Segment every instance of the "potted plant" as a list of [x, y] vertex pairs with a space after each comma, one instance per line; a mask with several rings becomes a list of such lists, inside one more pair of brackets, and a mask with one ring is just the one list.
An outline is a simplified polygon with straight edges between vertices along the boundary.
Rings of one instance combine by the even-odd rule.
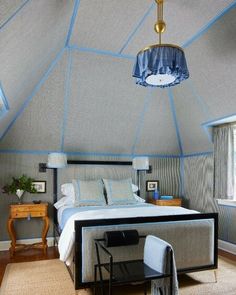
[[6, 184], [3, 188], [3, 192], [7, 193], [8, 194], [16, 194], [16, 195], [19, 199], [19, 203], [22, 203], [21, 198], [23, 196], [24, 192], [35, 193], [37, 192], [32, 182], [35, 180], [23, 174], [22, 176], [18, 178], [12, 177], [12, 181], [10, 184]]

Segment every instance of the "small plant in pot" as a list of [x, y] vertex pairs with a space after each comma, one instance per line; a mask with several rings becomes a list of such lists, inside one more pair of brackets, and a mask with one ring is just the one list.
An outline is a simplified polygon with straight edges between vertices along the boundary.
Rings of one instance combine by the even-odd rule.
[[22, 176], [18, 178], [12, 177], [12, 181], [10, 184], [6, 184], [3, 188], [3, 192], [7, 193], [8, 194], [15, 194], [19, 199], [19, 204], [22, 203], [22, 199], [21, 199], [24, 193], [24, 192], [35, 193], [37, 192], [32, 182], [35, 180], [31, 178], [26, 176], [27, 175], [22, 175]]

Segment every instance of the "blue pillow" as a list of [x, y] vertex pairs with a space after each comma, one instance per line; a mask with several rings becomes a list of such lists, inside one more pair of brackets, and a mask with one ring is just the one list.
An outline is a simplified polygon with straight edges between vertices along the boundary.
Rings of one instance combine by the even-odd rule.
[[107, 179], [103, 179], [107, 195], [107, 201], [108, 205], [125, 204], [123, 205], [129, 204], [133, 204], [137, 203], [137, 201], [134, 196], [132, 189], [132, 181], [130, 177], [129, 179], [115, 180]]
[[81, 180], [77, 179], [79, 180], [73, 180], [72, 182], [74, 186], [75, 192], [75, 206], [84, 206], [95, 205], [93, 206], [100, 205], [106, 205], [105, 197], [103, 193], [103, 185], [102, 180], [95, 180], [87, 181]]

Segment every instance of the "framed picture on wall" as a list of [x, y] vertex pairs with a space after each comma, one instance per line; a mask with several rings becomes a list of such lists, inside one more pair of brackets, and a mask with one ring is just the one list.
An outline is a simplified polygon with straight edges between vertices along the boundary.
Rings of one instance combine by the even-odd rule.
[[154, 191], [157, 189], [158, 191], [159, 189], [159, 180], [147, 180], [146, 183], [146, 190], [147, 192]]
[[46, 193], [46, 181], [33, 181], [32, 183], [34, 187], [35, 187], [37, 191], [36, 193]]

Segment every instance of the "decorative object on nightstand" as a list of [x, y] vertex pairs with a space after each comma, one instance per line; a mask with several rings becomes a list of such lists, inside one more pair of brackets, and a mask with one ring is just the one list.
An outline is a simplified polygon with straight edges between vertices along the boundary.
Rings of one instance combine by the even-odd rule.
[[33, 184], [34, 179], [31, 178], [23, 174], [22, 176], [18, 178], [12, 177], [12, 181], [11, 184], [8, 184], [3, 187], [3, 192], [4, 192], [8, 194], [14, 194], [18, 197], [20, 205], [22, 202], [22, 197], [24, 193], [24, 192], [35, 193], [37, 192]]
[[[47, 247], [47, 239], [46, 239], [49, 227], [48, 208], [48, 203], [44, 203], [36, 204], [29, 203], [25, 204], [14, 204], [10, 205], [10, 213], [7, 226], [9, 235], [11, 239], [11, 247], [9, 248], [10, 254], [12, 257], [17, 250], [32, 248], [42, 248], [44, 252], [45, 253], [46, 253]], [[29, 220], [32, 218], [42, 218], [44, 222], [44, 224], [42, 234], [42, 240], [41, 242], [28, 245], [24, 244], [17, 244], [16, 241], [16, 234], [14, 226], [14, 220], [20, 219], [24, 219], [25, 218]]]
[[158, 200], [159, 198], [159, 190], [156, 188], [153, 194], [153, 198], [154, 200]]
[[165, 199], [161, 199], [161, 198], [157, 200], [152, 199], [154, 198], [149, 198], [148, 202], [158, 206], [182, 206], [182, 199], [180, 198]]
[[46, 193], [46, 181], [36, 180], [32, 182], [32, 184], [36, 190], [37, 193]]
[[146, 183], [146, 191], [149, 192], [154, 192], [156, 190], [160, 191], [159, 190], [159, 180], [147, 180]]

